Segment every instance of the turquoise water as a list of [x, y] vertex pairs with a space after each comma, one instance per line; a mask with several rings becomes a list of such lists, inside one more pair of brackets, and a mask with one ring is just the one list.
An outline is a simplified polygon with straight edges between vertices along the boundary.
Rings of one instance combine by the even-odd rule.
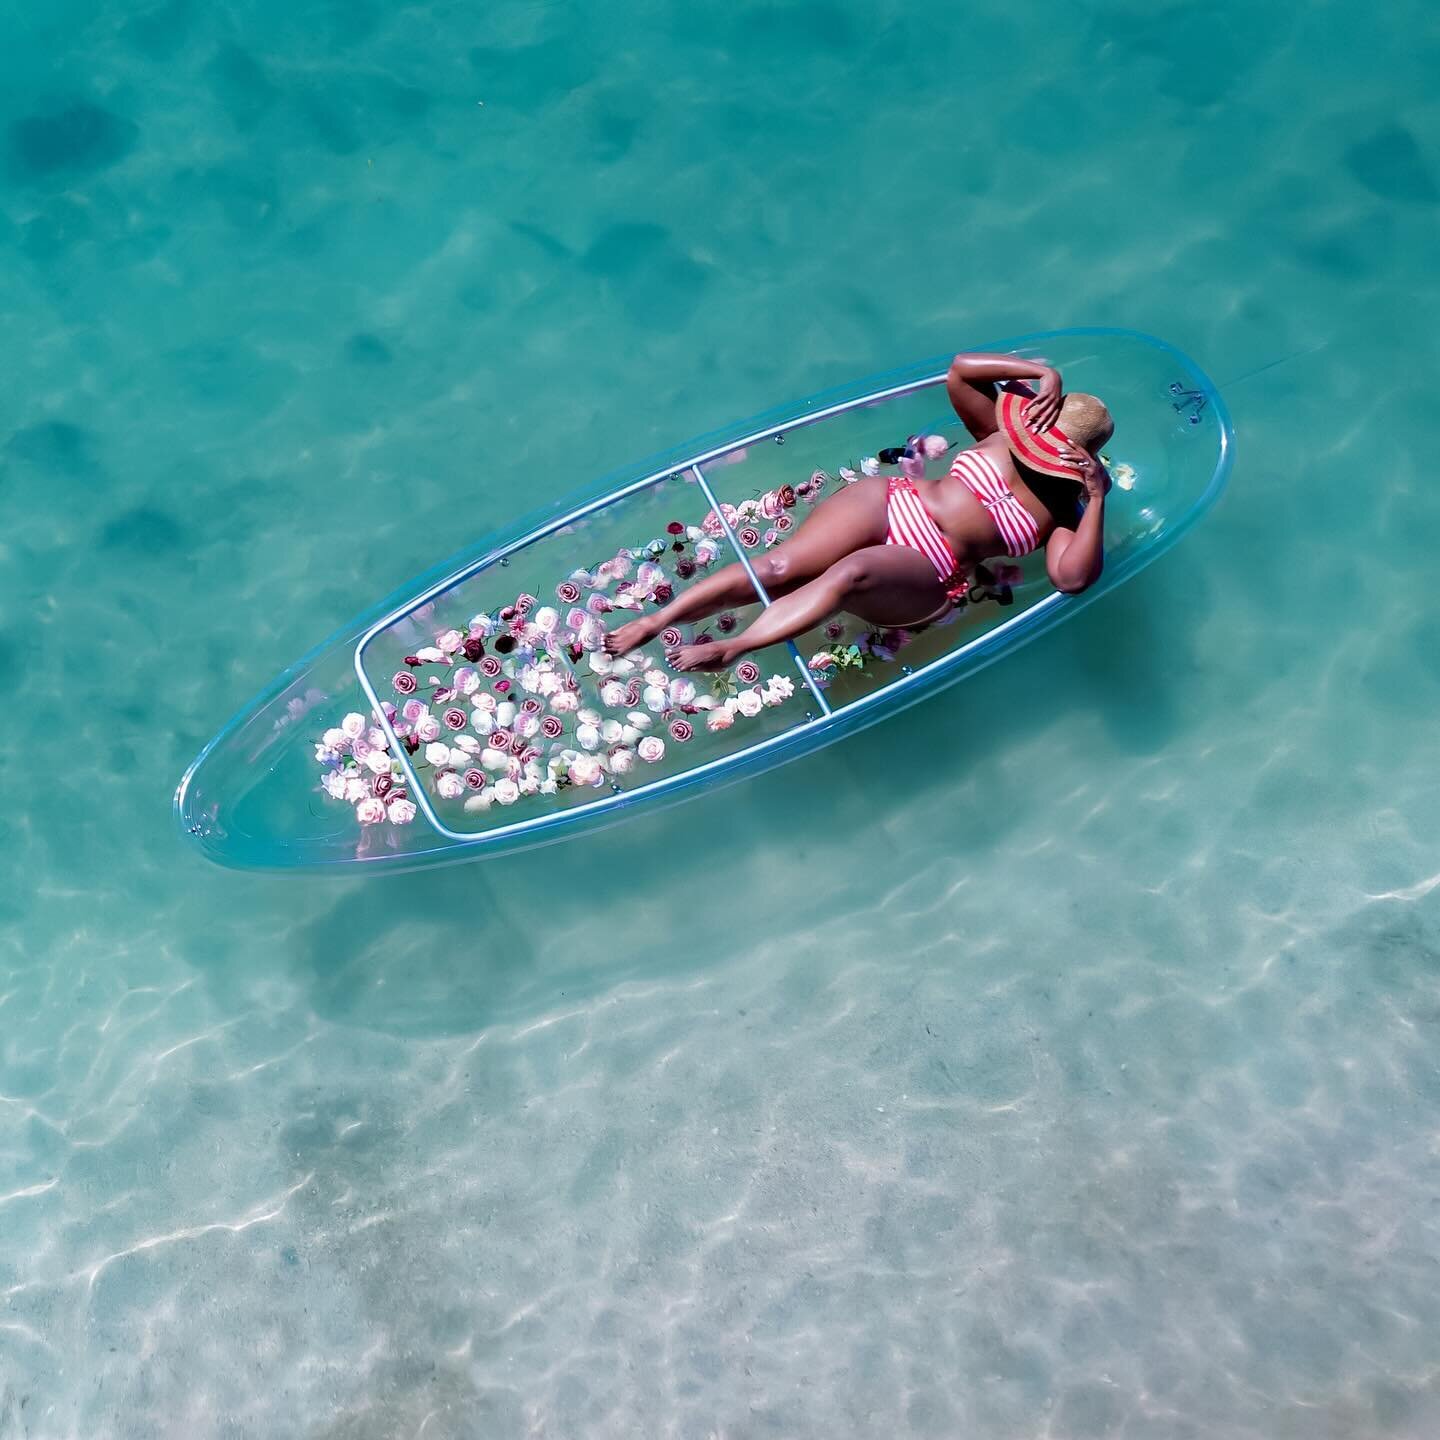
[[[1107, 3], [1066, 11], [921, 3], [586, 7], [555, 3], [6, 6], [0, 288], [9, 381], [0, 404], [0, 672], [9, 686], [0, 914], [0, 1436], [825, 1436], [1424, 1437], [1439, 1427], [1440, 825], [1434, 752], [1440, 645], [1431, 578], [1440, 518], [1432, 433], [1440, 204], [1440, 30], [1415, 0], [1385, 10]], [[199, 745], [275, 672], [382, 592], [511, 515], [615, 465], [786, 398], [978, 339], [1082, 322], [1134, 325], [1179, 343], [1225, 385], [1241, 441], [1231, 492], [1193, 538], [1122, 591], [965, 687], [768, 778], [565, 848], [374, 884], [234, 875], [201, 867], [173, 834], [169, 790]]]

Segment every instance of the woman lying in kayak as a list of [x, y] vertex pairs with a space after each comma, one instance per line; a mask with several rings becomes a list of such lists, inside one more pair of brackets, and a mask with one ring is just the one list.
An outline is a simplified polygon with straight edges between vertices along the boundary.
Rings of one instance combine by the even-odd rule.
[[[865, 478], [822, 501], [788, 541], [753, 562], [757, 576], [774, 601], [747, 629], [723, 640], [680, 646], [666, 655], [677, 670], [721, 670], [749, 651], [793, 639], [843, 609], [878, 627], [916, 627], [940, 619], [966, 592], [969, 574], [979, 562], [996, 555], [1021, 556], [1045, 546], [1048, 577], [1061, 592], [1078, 593], [1097, 581], [1103, 568], [1104, 498], [1111, 482], [1096, 454], [1114, 432], [1109, 412], [1095, 396], [1062, 393], [1060, 373], [1048, 366], [1004, 355], [971, 353], [955, 356], [947, 377], [947, 391], [957, 414], [978, 443], [957, 455], [948, 475], [936, 482], [877, 476]], [[697, 583], [657, 612], [621, 626], [605, 638], [609, 653], [622, 654], [648, 642], [668, 627], [691, 622], [757, 598], [743, 566], [736, 563]], [[1038, 389], [997, 389], [997, 382], [1035, 381]]]

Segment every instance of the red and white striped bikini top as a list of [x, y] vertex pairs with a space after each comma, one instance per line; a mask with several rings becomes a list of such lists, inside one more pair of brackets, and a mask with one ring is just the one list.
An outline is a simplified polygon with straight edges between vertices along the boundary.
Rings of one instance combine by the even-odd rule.
[[1040, 542], [1038, 522], [1013, 493], [995, 462], [981, 450], [971, 449], [957, 454], [951, 468], [950, 474], [960, 480], [990, 513], [1005, 544], [1007, 555], [1018, 558], [1036, 549]]

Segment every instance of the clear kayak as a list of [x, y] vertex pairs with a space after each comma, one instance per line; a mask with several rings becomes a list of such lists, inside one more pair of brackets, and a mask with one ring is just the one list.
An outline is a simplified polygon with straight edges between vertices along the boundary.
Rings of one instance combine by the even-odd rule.
[[[840, 739], [964, 678], [1119, 586], [1181, 537], [1219, 496], [1233, 457], [1233, 430], [1215, 386], [1184, 353], [1136, 331], [1075, 328], [976, 347], [1042, 358], [1061, 369], [1067, 388], [1101, 394], [1117, 422], [1106, 457], [1117, 483], [1108, 502], [1104, 577], [1081, 596], [1064, 596], [1048, 584], [1041, 555], [985, 568], [948, 622], [916, 632], [880, 631], [844, 617], [715, 675], [672, 675], [662, 663], [665, 645], [729, 632], [770, 602], [752, 568], [755, 557], [786, 542], [813, 503], [876, 466], [880, 450], [926, 436], [928, 458], [906, 462], [939, 476], [968, 441], [944, 394], [945, 362], [929, 362], [809, 399], [678, 448], [516, 522], [374, 606], [280, 675], [207, 745], [180, 781], [174, 804], [181, 830], [212, 860], [235, 867], [319, 871], [356, 866], [387, 872], [462, 861], [564, 839], [761, 771]], [[681, 628], [617, 662], [599, 647], [605, 629], [653, 609], [706, 574], [739, 559], [752, 579], [751, 604]]]

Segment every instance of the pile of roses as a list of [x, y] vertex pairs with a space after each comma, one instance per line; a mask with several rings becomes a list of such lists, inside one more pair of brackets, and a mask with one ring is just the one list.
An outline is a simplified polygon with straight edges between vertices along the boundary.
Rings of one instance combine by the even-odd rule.
[[[755, 662], [744, 660], [702, 693], [690, 676], [670, 674], [642, 653], [613, 658], [603, 648], [605, 614], [667, 603], [676, 578], [684, 582], [716, 561], [724, 545], [704, 530], [672, 522], [664, 539], [621, 552], [589, 570], [577, 570], [556, 586], [557, 607], [524, 593], [492, 613], [476, 614], [464, 626], [440, 630], [431, 644], [408, 655], [389, 680], [395, 699], [382, 701], [383, 713], [416, 773], [441, 801], [462, 800], [466, 811], [482, 811], [573, 786], [594, 787], [664, 758], [668, 746], [690, 742], [700, 725], [716, 733], [793, 697], [795, 684], [783, 675], [763, 679]], [[417, 815], [403, 769], [378, 718], [353, 712], [324, 734], [314, 749], [325, 794], [352, 805], [361, 825], [409, 825]], [[660, 639], [668, 647], [684, 638], [669, 630]], [[586, 680], [599, 703], [585, 704]]]

